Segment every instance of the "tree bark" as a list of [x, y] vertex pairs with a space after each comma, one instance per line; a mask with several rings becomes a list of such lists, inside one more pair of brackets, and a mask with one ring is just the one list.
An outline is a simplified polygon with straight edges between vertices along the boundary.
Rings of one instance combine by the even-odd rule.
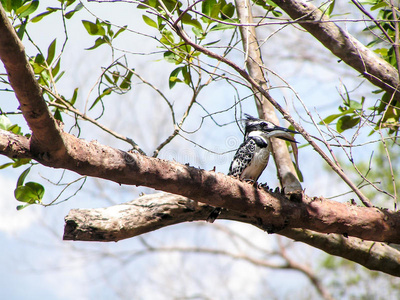
[[32, 132], [31, 145], [31, 150], [37, 153], [47, 157], [53, 156], [55, 159], [60, 156], [64, 155], [65, 148], [61, 136], [59, 127], [55, 120], [52, 116], [42, 96], [42, 91], [35, 77], [34, 73], [25, 53], [23, 45], [9, 21], [3, 8], [0, 3], [0, 58], [4, 65], [11, 85], [20, 104], [20, 108]]
[[[253, 220], [260, 228], [273, 232], [295, 228], [303, 228], [321, 232], [345, 234], [366, 239], [400, 243], [400, 218], [399, 213], [373, 208], [362, 208], [323, 199], [304, 196], [302, 202], [293, 202], [280, 194], [268, 192], [219, 173], [209, 172], [173, 162], [148, 157], [135, 153], [129, 153], [93, 142], [82, 140], [62, 131], [46, 106], [42, 93], [24, 53], [23, 49], [0, 4], [0, 58], [3, 62], [9, 76], [11, 84], [20, 102], [23, 114], [32, 131], [31, 139], [0, 130], [0, 154], [13, 158], [32, 158], [46, 166], [74, 171], [80, 174], [101, 178], [122, 184], [141, 185], [181, 195], [205, 204], [224, 207], [235, 213], [244, 220]], [[244, 78], [256, 86], [243, 69], [238, 71]], [[168, 217], [161, 214], [157, 220], [163, 220]], [[264, 95], [265, 90], [259, 89], [260, 93]]]
[[[95, 241], [104, 242], [117, 241], [133, 237], [171, 225], [194, 221], [204, 221], [208, 217], [211, 207], [182, 196], [165, 193], [158, 193], [142, 196], [130, 202], [105, 208], [91, 209], [72, 209], [65, 219], [64, 240]], [[360, 264], [370, 269], [379, 271], [396, 276], [400, 276], [400, 252], [393, 248], [381, 243], [371, 242], [335, 234], [328, 235], [302, 229], [283, 229], [279, 234], [295, 240], [305, 242], [330, 254], [345, 258]], [[248, 217], [234, 211], [223, 210], [219, 218], [249, 223], [259, 228], [264, 229], [256, 218]]]
[[[239, 28], [241, 35], [245, 58], [246, 66], [250, 76], [268, 93], [269, 88], [266, 76], [257, 37], [255, 27], [251, 26], [240, 26]], [[272, 139], [272, 152], [277, 170], [279, 180], [286, 193], [300, 193], [302, 189], [301, 185], [299, 181], [287, 147], [286, 142], [280, 139]], [[273, 123], [279, 126], [279, 120], [272, 104], [259, 92], [253, 87], [258, 112], [260, 117]], [[235, 3], [240, 23], [245, 24], [252, 24], [253, 20], [250, 3], [250, 0], [236, 0]]]
[[[145, 186], [184, 196], [199, 202], [236, 211], [248, 216], [257, 218], [263, 228], [270, 232], [276, 232], [285, 228], [303, 228], [325, 233], [338, 233], [370, 240], [400, 243], [400, 213], [383, 209], [362, 207], [337, 202], [319, 197], [313, 198], [303, 195], [301, 202], [294, 202], [279, 193], [273, 193], [223, 174], [199, 169], [174, 162], [149, 157], [136, 153], [129, 153], [102, 145], [96, 141], [88, 142], [77, 138], [67, 133], [63, 133], [63, 139], [66, 144], [67, 154], [60, 159], [53, 161], [32, 155], [35, 160], [44, 165], [73, 171], [83, 175], [101, 178], [123, 184]], [[0, 155], [10, 153], [8, 142], [0, 145]], [[18, 140], [27, 138], [14, 135], [13, 139]], [[0, 136], [5, 131], [0, 130]], [[30, 149], [24, 149], [25, 153]]]
[[305, 0], [272, 0], [282, 9], [297, 23], [298, 23], [319, 41], [336, 56], [360, 73], [373, 84], [390, 93], [394, 99], [400, 100], [400, 94], [399, 90], [400, 84], [399, 71], [387, 62], [380, 58], [371, 50], [366, 47], [351, 35], [333, 22], [318, 8], [309, 1]]

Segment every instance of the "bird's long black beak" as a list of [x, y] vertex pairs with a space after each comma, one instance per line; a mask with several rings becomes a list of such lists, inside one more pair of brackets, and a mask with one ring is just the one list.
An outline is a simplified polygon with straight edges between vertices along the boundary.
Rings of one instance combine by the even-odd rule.
[[274, 137], [278, 138], [291, 142], [297, 142], [291, 134], [298, 134], [299, 132], [282, 127], [276, 126], [268, 130], [270, 132], [268, 133], [269, 137]]

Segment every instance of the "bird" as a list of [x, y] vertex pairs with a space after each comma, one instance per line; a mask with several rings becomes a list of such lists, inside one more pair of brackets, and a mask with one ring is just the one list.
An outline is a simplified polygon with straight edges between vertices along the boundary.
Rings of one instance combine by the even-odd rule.
[[[279, 138], [288, 141], [298, 143], [291, 134], [297, 134], [299, 132], [278, 126], [272, 123], [262, 119], [256, 118], [246, 113], [244, 141], [239, 147], [230, 165], [228, 175], [232, 176], [244, 181], [249, 181], [255, 183], [261, 175], [268, 163], [270, 155], [272, 151], [271, 142], [271, 137]], [[215, 207], [208, 217], [206, 222], [213, 223], [221, 212], [222, 208], [220, 207]]]

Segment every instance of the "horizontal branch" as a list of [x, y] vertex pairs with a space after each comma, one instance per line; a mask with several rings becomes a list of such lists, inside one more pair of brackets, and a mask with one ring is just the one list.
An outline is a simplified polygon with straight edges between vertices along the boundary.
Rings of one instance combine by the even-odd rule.
[[[96, 241], [103, 242], [117, 241], [133, 237], [171, 225], [191, 221], [205, 221], [213, 207], [189, 199], [182, 196], [165, 193], [158, 193], [142, 196], [130, 202], [105, 208], [93, 209], [72, 209], [65, 219], [64, 240]], [[357, 238], [345, 237], [335, 234], [328, 235], [301, 229], [283, 229], [279, 234], [310, 245], [331, 254], [345, 258], [360, 264], [372, 270], [378, 270], [396, 276], [400, 276], [400, 264], [398, 259], [400, 252], [389, 246], [380, 243], [365, 241]], [[245, 222], [263, 229], [256, 218], [248, 217], [234, 211], [224, 210], [219, 218]]]
[[[129, 153], [103, 145], [95, 141], [89, 142], [63, 132], [63, 137], [67, 151], [65, 156], [54, 160], [30, 153], [28, 148], [22, 150], [41, 164], [56, 168], [61, 168], [89, 176], [101, 178], [123, 184], [144, 186], [184, 196], [199, 202], [232, 210], [247, 216], [255, 217], [264, 229], [270, 232], [275, 232], [284, 228], [302, 228], [324, 233], [337, 233], [357, 237], [368, 240], [400, 243], [400, 213], [372, 207], [360, 207], [328, 200], [322, 197], [314, 198], [303, 195], [302, 201], [296, 202], [288, 199], [279, 193], [272, 193], [226, 175], [196, 168], [175, 162], [144, 156], [137, 153]], [[0, 154], [8, 155], [9, 143], [0, 144]], [[18, 140], [26, 138], [15, 135], [13, 139]], [[5, 131], [0, 131], [1, 136]], [[5, 141], [0, 137], [0, 142]]]

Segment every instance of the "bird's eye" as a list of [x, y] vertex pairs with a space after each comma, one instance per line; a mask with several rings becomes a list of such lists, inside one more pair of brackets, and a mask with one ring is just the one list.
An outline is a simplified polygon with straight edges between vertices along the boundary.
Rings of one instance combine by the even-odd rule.
[[268, 129], [269, 127], [267, 123], [263, 123], [263, 129]]

